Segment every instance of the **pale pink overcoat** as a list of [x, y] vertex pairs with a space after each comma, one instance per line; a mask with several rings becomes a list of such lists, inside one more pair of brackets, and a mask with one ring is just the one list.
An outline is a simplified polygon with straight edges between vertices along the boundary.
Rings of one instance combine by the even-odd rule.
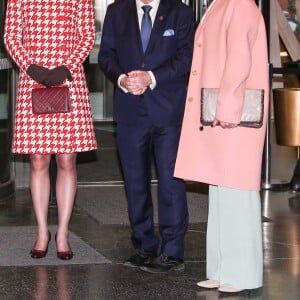
[[[194, 52], [182, 130], [174, 175], [179, 178], [237, 189], [258, 191], [260, 187], [262, 158], [268, 109], [269, 95], [267, 46], [264, 19], [253, 0], [216, 0], [206, 14], [202, 23], [198, 26], [195, 37]], [[206, 126], [203, 131], [199, 131], [200, 123], [200, 88], [220, 88], [217, 109], [217, 120], [233, 123], [239, 123], [241, 117], [245, 88], [264, 89], [265, 94], [264, 103], [264, 122], [263, 127], [259, 129], [247, 128], [223, 129], [219, 126], [213, 128]]]

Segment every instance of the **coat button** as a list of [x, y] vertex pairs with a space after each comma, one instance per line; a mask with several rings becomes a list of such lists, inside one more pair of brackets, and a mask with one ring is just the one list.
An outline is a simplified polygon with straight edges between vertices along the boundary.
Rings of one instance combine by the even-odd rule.
[[192, 73], [193, 76], [196, 76], [198, 74], [197, 70], [193, 70]]
[[193, 101], [193, 97], [188, 97], [188, 102], [192, 102]]
[[201, 48], [202, 46], [202, 44], [201, 43], [197, 43], [197, 47]]

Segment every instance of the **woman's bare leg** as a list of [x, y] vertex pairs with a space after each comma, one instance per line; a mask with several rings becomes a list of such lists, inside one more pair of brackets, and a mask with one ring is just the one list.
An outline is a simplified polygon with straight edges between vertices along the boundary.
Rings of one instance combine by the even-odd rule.
[[33, 248], [37, 250], [46, 250], [48, 242], [49, 237], [48, 232], [48, 226], [47, 222], [50, 191], [49, 167], [51, 155], [30, 154], [31, 163], [30, 187], [34, 210], [38, 228], [38, 236]]
[[56, 194], [58, 209], [58, 226], [56, 239], [57, 245], [57, 251], [67, 251], [71, 249], [68, 243], [68, 229], [69, 223], [71, 216], [76, 192], [77, 182], [77, 178], [76, 161], [77, 153], [73, 153], [71, 154], [56, 154], [57, 170]]

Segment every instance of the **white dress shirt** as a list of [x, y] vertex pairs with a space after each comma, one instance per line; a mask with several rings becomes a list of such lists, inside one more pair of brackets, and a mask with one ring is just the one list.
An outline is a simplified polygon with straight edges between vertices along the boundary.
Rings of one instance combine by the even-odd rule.
[[149, 13], [152, 23], [152, 27], [157, 13], [157, 12], [160, 1], [161, 0], [153, 0], [149, 3], [148, 4], [144, 4], [141, 0], [136, 0], [137, 11], [139, 24], [141, 30], [141, 25], [142, 19], [144, 12], [142, 8], [142, 6], [147, 5], [151, 6], [152, 8]]
[[[160, 0], [153, 0], [147, 4], [144, 3], [140, 0], [136, 0], [137, 13], [139, 25], [140, 30], [141, 28], [141, 24], [144, 11], [142, 8], [142, 6], [147, 5], [151, 6], [152, 8], [149, 13], [152, 23], [152, 27], [157, 13], [158, 7], [160, 3]], [[151, 78], [152, 82], [149, 87], [153, 90], [156, 86], [156, 80], [154, 75], [152, 71], [148, 71], [149, 74]], [[120, 88], [126, 93], [128, 93], [128, 90], [122, 86], [121, 85], [121, 79], [127, 74], [124, 74], [120, 75], [117, 82], [119, 87]]]

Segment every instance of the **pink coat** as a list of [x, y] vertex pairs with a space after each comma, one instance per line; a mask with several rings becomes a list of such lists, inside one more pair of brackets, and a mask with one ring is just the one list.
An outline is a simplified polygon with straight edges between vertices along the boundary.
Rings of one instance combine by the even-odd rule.
[[[180, 178], [238, 189], [258, 191], [260, 189], [262, 156], [265, 137], [266, 122], [268, 113], [269, 90], [267, 46], [264, 19], [253, 0], [216, 0], [197, 29], [195, 37], [194, 52], [182, 130], [174, 176]], [[263, 128], [257, 129], [240, 127], [233, 129], [223, 129], [219, 126], [212, 128], [208, 126], [200, 132], [200, 91], [202, 87], [220, 89], [217, 107], [217, 120], [233, 123], [239, 123], [241, 116], [245, 88], [264, 89], [265, 93], [264, 102], [265, 106]]]

